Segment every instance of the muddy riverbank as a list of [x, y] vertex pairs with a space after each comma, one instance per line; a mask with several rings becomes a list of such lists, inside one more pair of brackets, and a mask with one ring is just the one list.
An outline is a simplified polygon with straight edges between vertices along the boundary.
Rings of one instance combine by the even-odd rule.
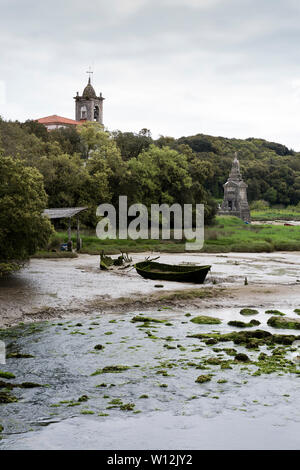
[[[117, 270], [113, 272], [99, 271], [99, 256], [81, 255], [76, 259], [32, 260], [27, 268], [9, 278], [0, 280], [0, 302], [1, 308], [0, 327], [7, 327], [18, 323], [90, 314], [96, 308], [102, 311], [125, 311], [129, 309], [149, 308], [162, 302], [170, 302], [173, 306], [192, 305], [206, 307], [228, 305], [237, 305], [257, 303], [262, 306], [271, 305], [274, 300], [285, 303], [291, 302], [298, 294], [300, 287], [300, 275], [298, 268], [300, 261], [300, 253], [269, 253], [255, 254], [251, 253], [207, 254], [162, 254], [159, 261], [170, 263], [192, 262], [202, 264], [211, 264], [212, 268], [203, 286], [169, 282], [163, 282], [163, 288], [155, 289], [156, 281], [142, 279], [134, 269], [125, 271]], [[200, 296], [170, 296], [171, 292], [194, 289], [201, 291]], [[133, 262], [139, 261], [152, 254], [133, 255]], [[247, 277], [248, 285], [244, 286], [245, 277]], [[207, 292], [202, 293], [201, 289]]]

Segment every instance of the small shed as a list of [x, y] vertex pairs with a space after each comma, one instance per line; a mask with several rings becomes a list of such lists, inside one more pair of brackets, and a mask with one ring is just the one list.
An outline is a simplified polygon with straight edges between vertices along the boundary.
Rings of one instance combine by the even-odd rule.
[[81, 244], [79, 226], [79, 214], [83, 211], [87, 209], [89, 207], [75, 207], [71, 208], [57, 208], [45, 209], [42, 214], [51, 219], [69, 218], [68, 235], [68, 242], [71, 247], [71, 218], [75, 216], [76, 216], [77, 220], [77, 227], [76, 231], [77, 235], [76, 241], [77, 239], [76, 247], [78, 251], [81, 247]]

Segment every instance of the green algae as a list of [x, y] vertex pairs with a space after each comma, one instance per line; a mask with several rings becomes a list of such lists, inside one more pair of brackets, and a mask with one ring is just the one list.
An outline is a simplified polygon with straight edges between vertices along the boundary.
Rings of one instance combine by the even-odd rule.
[[274, 310], [270, 309], [271, 310], [266, 310], [265, 313], [267, 314], [271, 314], [280, 316], [284, 316], [286, 315], [282, 312], [278, 310]]
[[146, 333], [148, 338], [156, 340], [156, 339], [160, 339], [160, 338], [154, 335], [153, 335], [151, 331], [147, 331], [144, 333]]
[[237, 352], [237, 350], [233, 348], [223, 348], [222, 350], [227, 354], [231, 356], [234, 356]]
[[0, 404], [6, 404], [16, 402], [18, 401], [18, 398], [6, 392], [0, 392]]
[[113, 399], [109, 402], [108, 403], [112, 405], [122, 405], [122, 403], [123, 403], [121, 399], [117, 398]]
[[205, 342], [206, 345], [214, 345], [218, 343], [218, 342], [215, 338], [211, 338], [206, 341]]
[[254, 349], [259, 346], [264, 345], [269, 345], [280, 344], [291, 345], [295, 340], [300, 339], [300, 336], [279, 334], [273, 334], [267, 331], [263, 330], [256, 330], [252, 331], [246, 330], [248, 331], [240, 331], [222, 334], [218, 333], [202, 333], [186, 336], [192, 338], [197, 338], [203, 341], [205, 341], [210, 338], [214, 338], [220, 342], [225, 342], [232, 341], [234, 344], [248, 347], [249, 349], [253, 348]]
[[250, 362], [250, 361], [249, 357], [245, 354], [243, 353], [239, 353], [237, 354], [236, 354], [234, 358], [236, 360], [234, 361], [243, 362]]
[[169, 374], [168, 373], [168, 372], [164, 370], [158, 370], [156, 373], [156, 375], [161, 375], [167, 377], [171, 375]]
[[44, 386], [38, 383], [30, 382], [24, 382], [20, 384], [19, 387], [27, 389], [30, 388], [34, 388], [40, 387]]
[[200, 375], [200, 377], [199, 375], [195, 381], [197, 383], [205, 383], [211, 381], [212, 376], [210, 375]]
[[221, 365], [223, 362], [224, 361], [216, 357], [211, 357], [205, 360], [205, 362], [206, 364], [211, 365]]
[[260, 325], [260, 323], [258, 320], [252, 319], [250, 322], [246, 323], [247, 322], [238, 321], [232, 320], [234, 321], [230, 321], [227, 323], [229, 326], [233, 326], [243, 328], [248, 327], [252, 327]]
[[90, 375], [93, 376], [106, 373], [120, 373], [126, 370], [130, 369], [130, 367], [128, 366], [119, 365], [116, 365], [112, 366], [105, 366], [105, 367], [101, 369], [98, 369], [93, 373]]
[[240, 310], [240, 314], [243, 315], [255, 315], [259, 313], [258, 310], [249, 308], [244, 308]]
[[139, 315], [132, 318], [131, 321], [133, 323], [137, 322], [148, 323], [152, 322], [157, 323], [165, 323], [165, 321], [150, 317], [146, 317], [142, 316]]
[[215, 317], [205, 316], [201, 315], [203, 316], [198, 316], [191, 319], [190, 321], [197, 324], [220, 324], [221, 322], [221, 320], [220, 319]]
[[298, 319], [294, 319], [289, 317], [279, 318], [275, 316], [273, 316], [268, 319], [267, 324], [275, 328], [290, 329], [300, 329], [300, 320]]
[[91, 410], [81, 410], [80, 413], [84, 415], [90, 415], [95, 414], [95, 412]]
[[84, 402], [88, 401], [89, 397], [87, 395], [83, 395], [78, 398], [78, 402]]
[[7, 372], [0, 370], [0, 377], [3, 378], [10, 379], [14, 379], [15, 377], [15, 375], [13, 373], [9, 372]]
[[21, 353], [17, 352], [11, 352], [13, 353], [8, 353], [6, 356], [6, 358], [13, 358], [17, 359], [24, 358], [32, 358], [36, 357], [30, 354]]
[[134, 409], [135, 405], [134, 403], [126, 403], [128, 404], [124, 404], [120, 405], [120, 410], [125, 411], [132, 411]]
[[17, 384], [14, 384], [0, 380], [0, 389], [6, 388], [6, 389], [10, 390], [17, 386]]
[[141, 394], [139, 398], [142, 399], [147, 399], [150, 397], [146, 394], [142, 394], [142, 396]]

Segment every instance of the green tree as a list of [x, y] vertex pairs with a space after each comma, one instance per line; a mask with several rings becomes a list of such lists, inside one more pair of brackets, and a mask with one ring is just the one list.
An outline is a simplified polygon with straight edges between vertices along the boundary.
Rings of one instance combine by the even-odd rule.
[[174, 202], [182, 203], [189, 199], [189, 191], [192, 185], [192, 179], [188, 173], [188, 162], [186, 156], [168, 147], [164, 147], [160, 148], [152, 144], [148, 150], [144, 151], [135, 158], [131, 159], [128, 164], [127, 184], [128, 182], [127, 193], [133, 202], [140, 202], [150, 206], [151, 203], [164, 203], [171, 204]]
[[147, 150], [153, 142], [150, 131], [146, 129], [142, 129], [139, 133], [128, 132], [114, 131], [112, 134], [118, 147], [120, 150], [122, 158], [126, 161], [132, 158], [136, 158], [143, 150]]
[[12, 262], [19, 263], [29, 258], [39, 248], [44, 246], [47, 242], [52, 232], [52, 228], [50, 222], [42, 213], [46, 206], [47, 198], [43, 185], [43, 179], [40, 173], [35, 169], [26, 167], [22, 161], [0, 155], [0, 263], [3, 265]]

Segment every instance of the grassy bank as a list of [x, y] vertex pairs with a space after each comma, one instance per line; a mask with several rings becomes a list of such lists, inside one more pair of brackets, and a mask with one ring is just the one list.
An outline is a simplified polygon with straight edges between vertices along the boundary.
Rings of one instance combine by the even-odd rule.
[[44, 259], [48, 259], [67, 258], [76, 258], [78, 257], [77, 253], [65, 251], [39, 251], [35, 253], [31, 258]]
[[240, 219], [233, 217], [217, 217], [216, 225], [206, 229], [204, 251], [207, 252], [262, 252], [285, 251], [300, 251], [300, 227], [295, 226], [273, 225], [248, 225], [243, 223]]
[[287, 220], [291, 220], [300, 221], [300, 209], [296, 207], [292, 207], [284, 209], [279, 209], [269, 208], [261, 210], [251, 210], [251, 217], [253, 221], [264, 221]]
[[[220, 253], [221, 252], [262, 252], [285, 251], [300, 251], [300, 227], [265, 225], [248, 225], [236, 217], [217, 217], [214, 225], [205, 228], [205, 243], [202, 252]], [[126, 240], [100, 240], [96, 236], [88, 235], [82, 235], [82, 240], [83, 244], [81, 253], [95, 254], [99, 254], [102, 249], [107, 254], [119, 254], [120, 251], [134, 253], [149, 251], [158, 252], [180, 253], [185, 252], [185, 244], [183, 240]], [[58, 243], [63, 243], [67, 241], [67, 234], [63, 232], [56, 233], [56, 239]], [[74, 245], [76, 240], [74, 235], [73, 240]]]

